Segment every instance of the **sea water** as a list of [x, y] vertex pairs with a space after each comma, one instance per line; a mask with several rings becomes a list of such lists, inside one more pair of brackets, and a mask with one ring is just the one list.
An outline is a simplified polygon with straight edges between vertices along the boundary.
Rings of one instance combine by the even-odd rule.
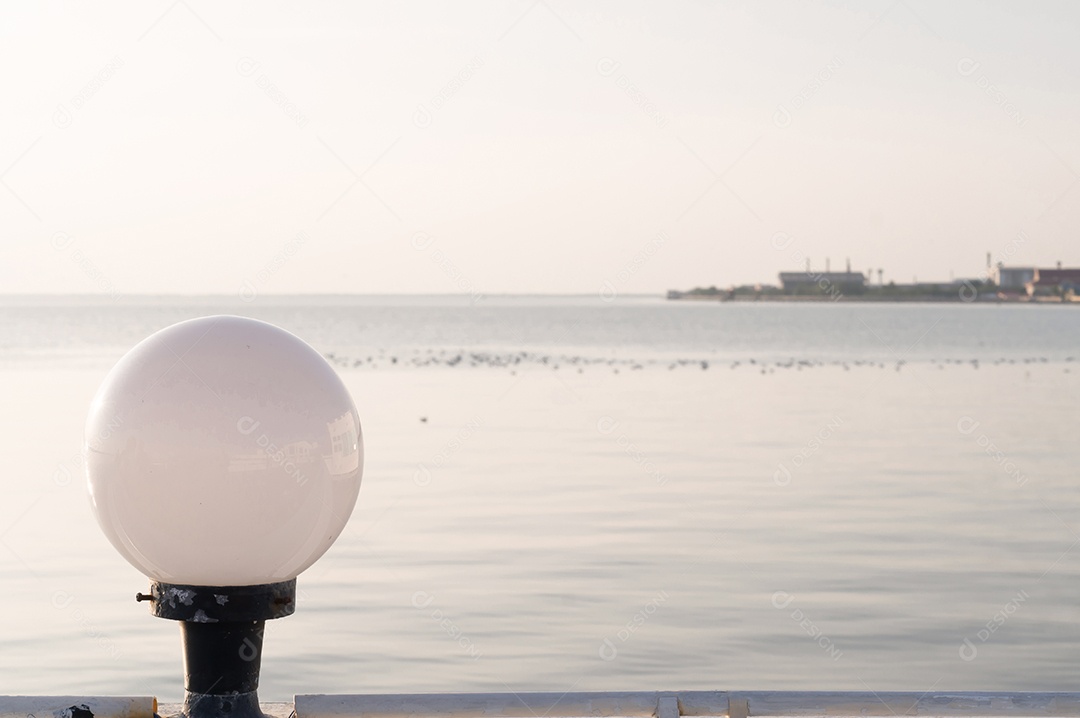
[[333, 362], [356, 400], [363, 426], [367, 462], [358, 504], [345, 534], [300, 580], [296, 615], [268, 623], [260, 693], [264, 700], [287, 700], [295, 693], [658, 689], [1075, 690], [1080, 638], [1080, 380], [1080, 308], [1057, 306], [670, 302], [650, 297], [485, 297], [398, 297], [122, 298], [8, 297], [0, 301], [0, 586], [0, 694], [153, 694], [170, 701], [182, 695], [180, 642], [176, 624], [151, 617], [133, 595], [148, 584], [104, 540], [87, 506], [81, 431], [90, 400], [111, 364], [147, 334], [184, 318], [224, 312], [272, 321], [304, 338]]

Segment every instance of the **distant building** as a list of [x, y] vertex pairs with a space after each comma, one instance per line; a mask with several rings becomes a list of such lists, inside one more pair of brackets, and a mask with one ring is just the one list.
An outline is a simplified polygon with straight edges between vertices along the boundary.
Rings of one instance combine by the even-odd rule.
[[843, 292], [853, 290], [862, 290], [865, 286], [866, 278], [861, 272], [822, 272], [807, 271], [803, 272], [780, 272], [779, 277], [784, 293], [805, 293], [816, 289], [824, 292], [835, 291]]
[[1037, 270], [1033, 267], [1006, 267], [999, 263], [995, 269], [994, 282], [1002, 289], [1023, 290], [1027, 284], [1035, 280], [1035, 274]]
[[1034, 279], [1035, 285], [1052, 286], [1058, 286], [1066, 284], [1080, 284], [1080, 268], [1071, 268], [1067, 269], [1059, 267], [1052, 269], [1036, 269]]
[[1026, 283], [1026, 289], [1029, 294], [1036, 294], [1051, 293], [1059, 289], [1064, 290], [1075, 290], [1080, 287], [1080, 268], [1062, 268], [1059, 263], [1058, 267], [1050, 269], [1035, 268], [1033, 279]]

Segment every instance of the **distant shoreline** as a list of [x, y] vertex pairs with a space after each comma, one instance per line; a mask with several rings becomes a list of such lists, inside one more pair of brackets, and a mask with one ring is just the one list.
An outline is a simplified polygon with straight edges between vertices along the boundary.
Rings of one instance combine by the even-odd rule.
[[952, 296], [924, 295], [901, 296], [895, 295], [848, 295], [844, 294], [832, 295], [825, 294], [811, 295], [763, 294], [730, 294], [726, 292], [713, 294], [669, 292], [666, 299], [673, 301], [719, 302], [752, 302], [801, 303], [915, 303], [978, 304], [1034, 304], [1043, 305], [1080, 304], [1080, 297], [1067, 298], [1061, 297], [995, 296], [980, 295], [966, 299], [958, 294]]

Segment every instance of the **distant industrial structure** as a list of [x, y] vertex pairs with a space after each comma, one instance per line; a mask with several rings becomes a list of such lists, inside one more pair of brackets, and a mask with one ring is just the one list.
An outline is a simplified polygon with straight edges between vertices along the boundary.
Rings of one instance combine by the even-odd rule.
[[[964, 285], [973, 287], [989, 283], [996, 286], [983, 288], [993, 292], [1016, 295], [1041, 296], [1069, 293], [1080, 294], [1080, 268], [1063, 268], [1060, 261], [1055, 268], [1044, 268], [1028, 266], [1004, 266], [1001, 262], [992, 267], [988, 253], [986, 277], [958, 279], [938, 282], [919, 282], [915, 280], [909, 284], [898, 284], [890, 282], [890, 286], [903, 290], [928, 293], [949, 292], [951, 288]], [[873, 269], [867, 274], [851, 271], [850, 259], [845, 272], [831, 272], [827, 258], [825, 272], [812, 270], [809, 258], [803, 272], [779, 272], [781, 291], [785, 294], [805, 294], [820, 291], [858, 294], [872, 286]], [[878, 269], [878, 286], [883, 286], [882, 275], [884, 270]]]
[[776, 300], [930, 301], [987, 301], [1080, 302], [1080, 268], [1064, 268], [1059, 260], [1054, 268], [1027, 266], [1006, 266], [1000, 261], [994, 265], [988, 252], [985, 272], [975, 277], [951, 278], [946, 281], [920, 282], [914, 277], [911, 283], [884, 282], [883, 269], [871, 269], [866, 273], [852, 271], [850, 259], [843, 272], [832, 272], [828, 257], [823, 271], [813, 269], [809, 257], [805, 261], [805, 270], [779, 273], [779, 286], [762, 284], [732, 286], [726, 289], [715, 287], [699, 287], [688, 291], [668, 290], [668, 299]]
[[997, 286], [1002, 289], [1019, 290], [1023, 290], [1029, 282], [1034, 280], [1036, 269], [1032, 267], [1006, 267], [999, 263], [993, 272], [992, 279]]
[[816, 287], [835, 287], [840, 291], [848, 291], [852, 289], [863, 289], [866, 285], [865, 275], [860, 272], [780, 272], [779, 277], [784, 293], [800, 293], [800, 291]]
[[787, 294], [802, 294], [815, 288], [844, 292], [859, 292], [866, 287], [867, 277], [860, 272], [852, 272], [849, 259], [845, 272], [831, 272], [828, 258], [826, 262], [826, 268], [824, 272], [815, 272], [811, 270], [810, 260], [806, 259], [806, 270], [802, 272], [781, 272], [779, 275], [782, 291]]
[[1080, 286], [1080, 268], [1063, 268], [1060, 261], [1055, 268], [1023, 267], [1007, 267], [999, 262], [991, 278], [1001, 291], [1016, 293], [1025, 293], [1030, 296], [1037, 296], [1071, 291], [1075, 293]]

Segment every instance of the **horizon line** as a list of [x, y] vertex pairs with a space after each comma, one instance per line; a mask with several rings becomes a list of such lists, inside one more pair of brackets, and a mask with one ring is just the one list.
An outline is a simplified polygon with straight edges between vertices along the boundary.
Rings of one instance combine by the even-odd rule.
[[[443, 297], [470, 298], [479, 295], [489, 297], [503, 296], [524, 297], [570, 297], [599, 296], [598, 290], [587, 292], [498, 292], [454, 293], [438, 292], [369, 292], [363, 293], [327, 292], [259, 293], [258, 297]], [[0, 298], [10, 297], [91, 298], [113, 299], [118, 298], [169, 298], [173, 297], [192, 298], [228, 298], [245, 301], [237, 292], [223, 293], [175, 293], [117, 292], [115, 296], [111, 294], [87, 292], [79, 293], [39, 292], [35, 293], [0, 291]], [[654, 292], [620, 292], [619, 296], [637, 297], [642, 296], [664, 296], [668, 290], [658, 290]]]

